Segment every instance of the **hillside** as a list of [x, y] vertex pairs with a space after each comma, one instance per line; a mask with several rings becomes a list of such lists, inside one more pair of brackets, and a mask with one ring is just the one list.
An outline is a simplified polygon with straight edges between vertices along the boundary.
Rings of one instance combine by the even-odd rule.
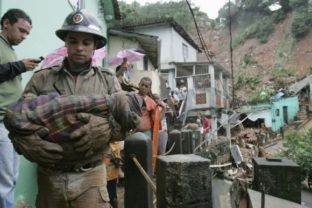
[[[186, 1], [149, 4], [142, 6], [138, 3], [126, 4], [121, 1], [120, 6], [124, 22], [135, 22], [147, 18], [172, 17], [190, 34], [200, 47], [202, 46], [199, 40], [198, 33], [195, 28], [194, 19], [195, 19], [205, 43], [205, 47], [214, 53], [213, 60], [217, 61], [226, 69], [231, 72], [230, 38], [229, 23], [231, 21], [232, 29], [233, 61], [234, 93], [235, 103], [250, 102], [257, 102], [266, 101], [280, 89], [285, 88], [297, 80], [301, 79], [312, 71], [312, 50], [310, 46], [312, 42], [312, 33], [311, 29], [312, 21], [312, 0], [245, 0], [243, 1], [237, 1], [231, 3], [231, 11], [228, 4], [219, 10], [219, 16], [216, 20], [212, 20], [197, 7], [192, 6], [192, 13], [185, 2]], [[270, 6], [275, 3], [279, 3], [282, 7], [277, 10], [271, 10]], [[203, 53], [198, 55], [198, 61], [207, 61], [205, 54]], [[232, 88], [229, 95], [232, 96]]]
[[[292, 15], [290, 12], [287, 17], [276, 25], [274, 31], [269, 37], [267, 42], [263, 44], [257, 39], [248, 39], [244, 44], [233, 47], [233, 70], [236, 89], [235, 94], [240, 103], [248, 101], [258, 91], [264, 88], [269, 89], [272, 93], [281, 88], [286, 88], [291, 83], [302, 78], [311, 73], [312, 67], [312, 50], [310, 47], [312, 43], [312, 30], [303, 38], [298, 41], [293, 38], [290, 33]], [[231, 71], [230, 52], [230, 37], [229, 28], [211, 29], [203, 25], [200, 29], [205, 41], [206, 45], [215, 55], [214, 60], [218, 62], [228, 70]], [[198, 59], [203, 61], [207, 60], [206, 55], [203, 53], [198, 55]], [[232, 32], [233, 40], [237, 32], [234, 27]], [[196, 31], [190, 32], [194, 38], [197, 39]]]

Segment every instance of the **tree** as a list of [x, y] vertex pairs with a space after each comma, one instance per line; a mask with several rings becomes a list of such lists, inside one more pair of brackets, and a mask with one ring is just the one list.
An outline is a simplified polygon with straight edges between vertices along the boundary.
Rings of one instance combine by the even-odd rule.
[[301, 7], [301, 9], [295, 12], [293, 20], [291, 27], [292, 33], [294, 36], [294, 37], [298, 39], [303, 37], [309, 32], [311, 23], [311, 14], [309, 14], [308, 9], [304, 7]]
[[295, 131], [292, 132], [286, 136], [285, 137], [285, 142], [286, 140], [285, 146], [287, 147], [287, 151], [285, 152], [285, 156], [297, 162], [300, 167], [302, 171], [302, 175], [303, 179], [304, 179], [308, 177], [309, 181], [312, 182], [312, 153], [311, 155], [312, 149], [312, 128], [310, 128], [307, 132], [303, 132]]
[[[161, 18], [165, 17], [168, 18], [172, 18], [180, 24], [186, 31], [190, 31], [194, 27], [194, 23], [193, 18], [185, 1], [180, 1], [178, 2], [170, 2], [162, 3], [158, 2], [154, 3], [150, 3], [143, 5], [143, 6], [136, 2], [134, 2], [131, 4], [127, 4], [123, 2], [119, 2], [120, 8], [124, 22], [139, 22], [146, 19], [146, 17], [153, 19]], [[200, 7], [194, 7], [192, 8], [196, 21], [205, 21], [209, 19], [206, 13], [200, 11]]]
[[217, 18], [221, 19], [220, 18], [225, 20], [226, 25], [228, 25], [229, 22], [229, 18], [235, 19], [235, 17], [239, 12], [240, 10], [238, 6], [237, 8], [237, 5], [232, 2], [229, 2], [225, 4], [218, 12], [218, 16], [220, 16]]

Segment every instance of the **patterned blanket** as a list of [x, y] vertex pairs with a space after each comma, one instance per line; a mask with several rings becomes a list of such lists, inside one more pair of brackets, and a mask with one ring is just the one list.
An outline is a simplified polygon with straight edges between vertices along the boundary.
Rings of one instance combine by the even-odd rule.
[[134, 93], [116, 93], [116, 94], [104, 96], [100, 95], [81, 96], [77, 95], [60, 96], [57, 94], [52, 94], [39, 96], [32, 99], [21, 100], [10, 106], [8, 111], [4, 119], [4, 123], [9, 131], [13, 131], [22, 134], [31, 134], [44, 126], [48, 128], [50, 132], [48, 140], [56, 142], [64, 139], [68, 139], [70, 133], [85, 124], [77, 118], [77, 113], [88, 113], [107, 118], [112, 114], [114, 118], [121, 126], [125, 131], [135, 127], [131, 115], [131, 111], [141, 116], [140, 107], [141, 105]]

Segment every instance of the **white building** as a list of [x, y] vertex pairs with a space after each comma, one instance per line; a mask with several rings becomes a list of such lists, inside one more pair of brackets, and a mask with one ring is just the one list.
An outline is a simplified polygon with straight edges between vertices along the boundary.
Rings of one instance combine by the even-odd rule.
[[167, 80], [169, 85], [172, 89], [176, 87], [175, 76], [174, 68], [171, 63], [174, 62], [197, 62], [197, 53], [201, 51], [195, 42], [187, 33], [176, 21], [171, 18], [161, 18], [159, 19], [146, 20], [136, 24], [130, 25], [123, 25], [122, 28], [128, 31], [133, 31], [139, 33], [148, 35], [157, 36], [159, 40], [160, 46], [160, 52], [159, 65], [158, 69], [164, 79]]

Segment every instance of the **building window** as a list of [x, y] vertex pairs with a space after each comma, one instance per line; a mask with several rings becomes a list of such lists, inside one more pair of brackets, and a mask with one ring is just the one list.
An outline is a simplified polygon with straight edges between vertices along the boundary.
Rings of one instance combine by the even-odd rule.
[[148, 69], [148, 57], [145, 55], [143, 59], [143, 68], [146, 72]]
[[210, 82], [210, 75], [206, 74], [208, 75], [199, 75], [193, 76], [193, 80], [194, 88], [197, 89], [207, 89], [211, 87]]
[[183, 54], [183, 58], [185, 62], [188, 58], [188, 46], [184, 43], [182, 43]]
[[207, 102], [206, 93], [197, 93], [196, 95], [195, 93], [195, 98], [196, 104], [206, 104]]

